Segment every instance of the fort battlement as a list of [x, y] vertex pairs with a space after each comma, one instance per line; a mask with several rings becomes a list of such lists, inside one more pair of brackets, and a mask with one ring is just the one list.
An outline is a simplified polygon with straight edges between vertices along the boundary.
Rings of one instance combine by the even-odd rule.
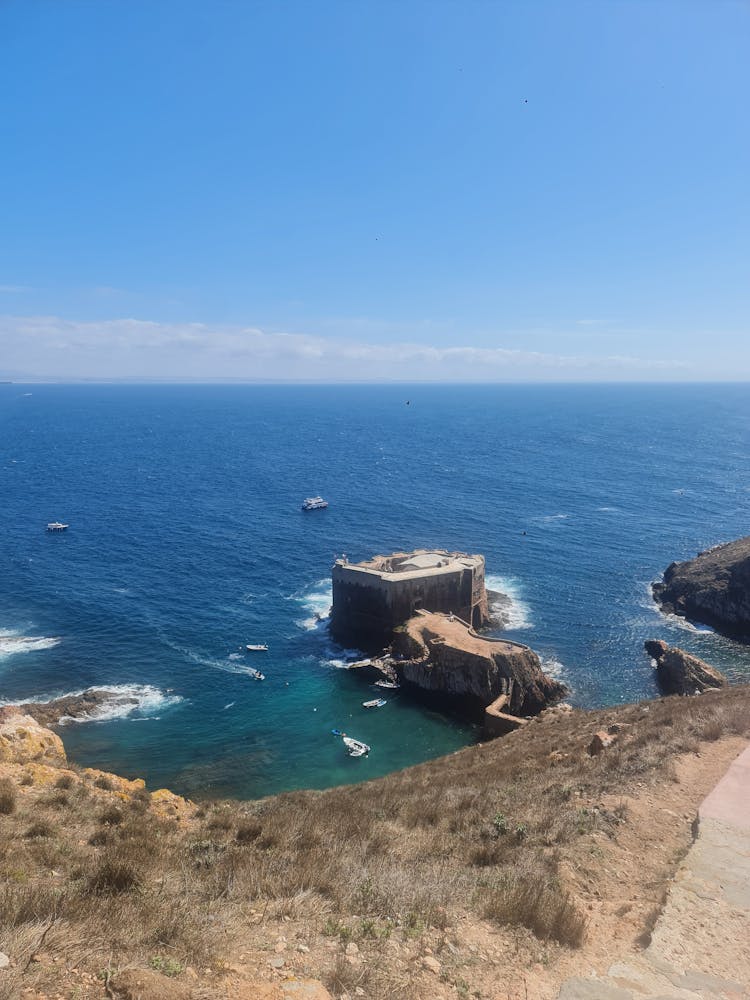
[[481, 627], [489, 621], [487, 596], [485, 585], [485, 561], [482, 555], [420, 549], [414, 551], [379, 555], [358, 563], [350, 563], [345, 558], [337, 559], [332, 569], [333, 599], [331, 626], [334, 635], [343, 638], [367, 638], [378, 641], [389, 637], [395, 627], [402, 625], [419, 610], [453, 614], [473, 627]]

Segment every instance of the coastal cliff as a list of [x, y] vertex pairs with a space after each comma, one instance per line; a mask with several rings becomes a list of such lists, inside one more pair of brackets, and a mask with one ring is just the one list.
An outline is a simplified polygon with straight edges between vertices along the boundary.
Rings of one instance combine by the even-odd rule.
[[536, 714], [565, 695], [566, 687], [543, 672], [539, 658], [530, 648], [514, 642], [481, 638], [455, 617], [436, 614], [422, 613], [408, 620], [401, 630], [396, 632], [392, 649], [397, 658], [397, 673], [402, 680], [425, 691], [459, 697], [482, 713], [488, 704], [503, 695], [508, 696], [507, 707], [510, 712], [519, 716]]
[[705, 550], [692, 560], [672, 563], [665, 571], [662, 582], [652, 584], [653, 596], [663, 611], [699, 621], [712, 626], [722, 633], [744, 641], [750, 640], [750, 536]]
[[657, 681], [661, 690], [665, 694], [691, 695], [719, 689], [727, 686], [727, 680], [723, 674], [702, 660], [677, 647], [669, 647], [666, 642], [659, 640], [648, 640], [643, 644], [646, 651], [656, 664]]

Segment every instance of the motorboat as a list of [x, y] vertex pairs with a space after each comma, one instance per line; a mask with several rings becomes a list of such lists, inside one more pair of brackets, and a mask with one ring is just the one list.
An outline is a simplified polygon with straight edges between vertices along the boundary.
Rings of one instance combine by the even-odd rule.
[[268, 644], [247, 644], [245, 648], [249, 651], [268, 651]]
[[387, 702], [386, 700], [381, 698], [375, 699], [363, 702], [363, 707], [370, 709], [371, 708], [379, 708], [384, 706]]
[[248, 676], [256, 680], [260, 681], [265, 680], [265, 675], [257, 669], [251, 668], [247, 672]]
[[51, 522], [47, 524], [46, 529], [49, 532], [61, 532], [66, 530], [69, 528], [69, 524], [58, 522]]
[[400, 684], [398, 682], [386, 680], [379, 680], [374, 682], [375, 686], [386, 689], [396, 690], [400, 688]]
[[328, 501], [324, 500], [321, 496], [316, 496], [314, 497], [310, 497], [305, 499], [302, 504], [302, 509], [307, 511], [327, 508], [329, 506]]
[[337, 729], [333, 729], [332, 734], [342, 737], [342, 740], [347, 749], [349, 756], [355, 757], [359, 757], [368, 755], [371, 748], [363, 742], [350, 737], [345, 733]]

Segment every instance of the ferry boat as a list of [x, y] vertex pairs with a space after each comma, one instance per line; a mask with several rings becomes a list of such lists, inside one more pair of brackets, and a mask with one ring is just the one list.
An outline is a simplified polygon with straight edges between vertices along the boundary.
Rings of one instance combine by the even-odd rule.
[[320, 496], [306, 498], [302, 504], [302, 510], [314, 510], [327, 508], [330, 504]]
[[50, 532], [61, 532], [67, 530], [70, 524], [66, 524], [59, 522], [51, 522], [46, 525], [46, 530]]

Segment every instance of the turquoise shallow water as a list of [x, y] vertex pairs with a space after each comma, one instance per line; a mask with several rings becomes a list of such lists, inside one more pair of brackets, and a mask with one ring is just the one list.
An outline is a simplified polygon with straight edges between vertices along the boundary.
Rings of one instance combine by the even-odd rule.
[[[656, 694], [642, 640], [658, 636], [702, 655], [738, 680], [750, 678], [750, 650], [709, 631], [662, 617], [650, 601], [648, 585], [670, 561], [748, 532], [750, 497], [750, 401], [746, 386], [359, 386], [333, 387], [0, 385], [0, 568], [0, 701], [53, 696], [97, 684], [125, 688], [140, 700], [136, 712], [65, 728], [71, 757], [191, 794], [255, 796], [296, 787], [318, 787], [370, 777], [458, 748], [477, 737], [472, 728], [397, 696], [378, 712], [360, 708], [372, 691], [357, 675], [337, 668], [347, 657], [313, 616], [328, 607], [330, 562], [342, 551], [352, 560], [401, 547], [435, 546], [484, 552], [491, 581], [515, 598], [512, 636], [530, 644], [570, 687], [574, 703], [592, 707]], [[374, 747], [368, 759], [351, 760], [330, 732], [339, 726]], [[302, 497], [320, 492], [330, 501], [330, 509], [305, 515], [299, 508]], [[58, 518], [72, 524], [65, 535], [47, 535], [45, 522]], [[271, 649], [254, 657], [239, 651], [246, 642], [265, 642]], [[254, 683], [246, 672], [261, 663], [268, 680]]]

